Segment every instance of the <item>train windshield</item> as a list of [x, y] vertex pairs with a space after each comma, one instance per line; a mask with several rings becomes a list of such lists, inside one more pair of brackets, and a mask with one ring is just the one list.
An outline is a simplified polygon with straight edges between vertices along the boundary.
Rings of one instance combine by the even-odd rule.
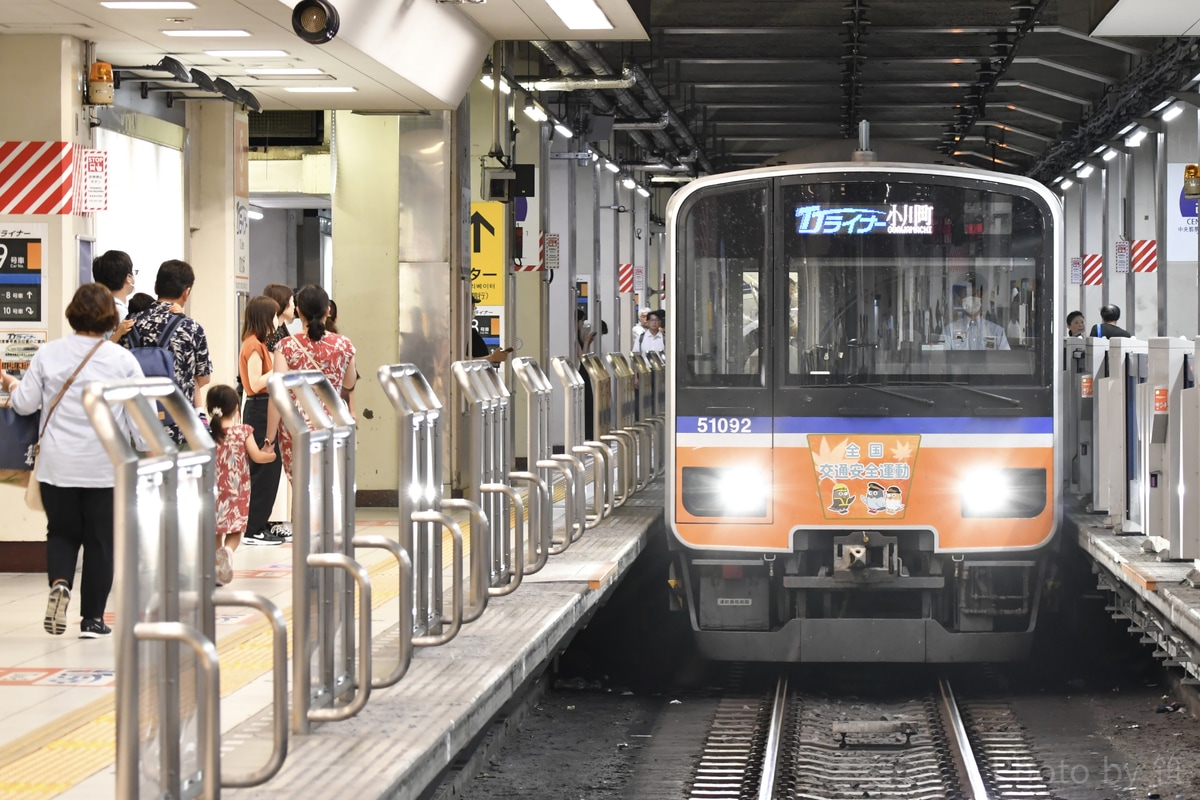
[[1004, 385], [1046, 385], [1052, 368], [1050, 347], [1053, 247], [1048, 212], [1034, 194], [993, 184], [994, 191], [967, 184], [918, 182], [905, 175], [892, 180], [877, 175], [865, 180], [791, 180], [782, 185], [777, 218], [783, 244], [776, 290], [787, 295], [787, 331], [775, 339], [782, 350], [785, 335], [788, 358], [779, 358], [784, 383], [818, 385], [863, 383], [908, 384], [962, 382]]
[[1051, 211], [1032, 189], [953, 176], [872, 173], [803, 175], [714, 186], [692, 197], [681, 211], [678, 238], [677, 352], [681, 379], [693, 386], [757, 387], [774, 385], [931, 384], [1049, 385], [1052, 369], [1054, 247]]

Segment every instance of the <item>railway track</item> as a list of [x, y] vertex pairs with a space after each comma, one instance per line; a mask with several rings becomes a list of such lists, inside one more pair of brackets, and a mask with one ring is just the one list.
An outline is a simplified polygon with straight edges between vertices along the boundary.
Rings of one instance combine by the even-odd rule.
[[790, 686], [787, 675], [780, 676], [773, 691], [734, 694], [720, 703], [688, 796], [692, 800], [863, 800], [1008, 800], [1053, 797], [1036, 757], [1008, 706], [998, 699], [962, 701], [944, 677], [935, 686], [907, 698], [882, 700], [823, 696]]

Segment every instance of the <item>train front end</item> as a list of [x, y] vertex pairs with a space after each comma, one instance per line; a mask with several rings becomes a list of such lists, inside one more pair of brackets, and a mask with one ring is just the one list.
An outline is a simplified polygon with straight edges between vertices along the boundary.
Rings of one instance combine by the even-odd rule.
[[673, 550], [672, 585], [689, 614], [701, 652], [710, 658], [791, 662], [940, 662], [1021, 660], [1029, 651], [1058, 521], [1055, 382], [1059, 372], [1057, 277], [1062, 259], [1060, 207], [1051, 192], [1030, 180], [952, 167], [875, 163], [766, 168], [696, 181], [671, 199], [667, 220], [672, 296], [670, 319], [667, 520]]

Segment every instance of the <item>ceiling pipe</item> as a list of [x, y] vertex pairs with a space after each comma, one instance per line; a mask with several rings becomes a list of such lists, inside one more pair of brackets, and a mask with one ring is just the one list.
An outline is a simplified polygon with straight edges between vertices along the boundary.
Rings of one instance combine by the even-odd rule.
[[[558, 43], [547, 41], [533, 41], [529, 43], [536, 48], [554, 64], [564, 76], [575, 76], [581, 72], [581, 68], [575, 60]], [[591, 89], [581, 89], [591, 107], [603, 115], [610, 116], [615, 116], [616, 108], [606, 95], [597, 90]], [[653, 147], [647, 137], [639, 131], [630, 131], [629, 136], [642, 150], [651, 151]]]
[[698, 162], [704, 171], [711, 173], [716, 171], [690, 130], [663, 99], [651, 81], [637, 64], [629, 66], [646, 97], [648, 105], [655, 111], [668, 115], [672, 128], [680, 137], [689, 149], [698, 153]]
[[664, 114], [656, 121], [644, 121], [640, 120], [632, 121], [616, 121], [612, 126], [614, 130], [665, 130], [670, 124], [669, 115]]
[[[611, 69], [607, 62], [595, 47], [588, 42], [570, 41], [565, 43], [578, 59], [595, 73], [601, 75], [611, 73]], [[630, 117], [641, 119], [651, 116], [633, 94], [625, 89], [614, 91], [613, 96], [618, 106]], [[657, 145], [657, 149], [667, 152], [675, 152], [678, 148], [672, 138], [660, 129], [649, 132]], [[632, 74], [632, 66], [627, 66], [622, 69], [623, 74]]]
[[549, 79], [519, 80], [522, 86], [530, 91], [573, 91], [590, 89], [595, 90], [606, 90], [627, 89], [633, 86], [636, 81], [626, 70], [621, 78], [604, 76], [590, 77], [568, 77]]

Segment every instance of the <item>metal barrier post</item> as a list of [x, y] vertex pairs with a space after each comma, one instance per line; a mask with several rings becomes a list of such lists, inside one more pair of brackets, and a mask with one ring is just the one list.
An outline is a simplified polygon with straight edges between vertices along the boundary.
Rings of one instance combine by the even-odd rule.
[[[169, 379], [156, 378], [90, 384], [83, 389], [83, 406], [114, 467], [114, 595], [118, 625], [113, 637], [117, 683], [116, 764], [117, 795], [136, 799], [144, 788], [155, 796], [219, 798], [221, 784], [219, 667], [215, 647], [215, 604], [230, 600], [215, 589], [215, 446], [190, 403]], [[287, 754], [286, 696], [275, 692], [274, 748], [267, 765], [251, 776], [234, 779], [244, 786], [263, 782], [276, 772]], [[261, 609], [274, 628], [276, 683], [286, 688], [286, 631], [280, 611], [266, 599], [243, 591], [235, 601]], [[147, 445], [147, 456], [138, 458], [111, 407], [120, 405]], [[172, 415], [191, 449], [180, 453], [159, 421], [158, 403]], [[183, 738], [193, 728], [195, 740]]]
[[[344, 720], [356, 714], [366, 705], [371, 689], [371, 585], [365, 569], [353, 559], [355, 480], [355, 421], [326, 377], [316, 370], [271, 375], [267, 391], [292, 439], [293, 525], [293, 673], [292, 730], [302, 735], [311, 731], [311, 723]], [[355, 619], [354, 584], [359, 586], [359, 614]]]
[[630, 427], [641, 432], [644, 437], [644, 445], [639, 462], [639, 480], [643, 489], [656, 475], [656, 464], [658, 457], [657, 428], [653, 420], [652, 383], [650, 362], [645, 354], [630, 354], [627, 358], [634, 374], [634, 421]]
[[[444, 418], [441, 403], [420, 370], [414, 364], [382, 365], [377, 372], [380, 383], [399, 416], [398, 438], [398, 514], [400, 547], [409, 555], [414, 573], [408, 603], [401, 607], [402, 615], [411, 617], [411, 642], [418, 647], [444, 644], [456, 635], [462, 623], [463, 594], [462, 533], [460, 527], [441, 512], [443, 460], [441, 424]], [[454, 544], [452, 611], [447, 617], [443, 605], [442, 529], [450, 531]]]
[[652, 384], [651, 401], [652, 405], [651, 420], [656, 427], [658, 436], [656, 453], [657, 457], [654, 467], [655, 475], [662, 476], [666, 471], [666, 363], [662, 353], [652, 352], [646, 355], [651, 371], [651, 380]]
[[584, 399], [585, 385], [581, 375], [565, 357], [555, 356], [552, 360], [552, 366], [563, 388], [565, 429], [564, 434], [564, 446], [580, 456], [592, 456], [593, 509], [591, 514], [585, 514], [586, 527], [593, 527], [612, 512], [613, 488], [613, 471], [611, 463], [612, 455], [607, 446], [598, 441], [584, 442]]
[[627, 438], [629, 445], [627, 463], [630, 473], [629, 482], [629, 493], [643, 489], [646, 484], [641, 466], [645, 461], [643, 431], [633, 427], [636, 421], [635, 411], [634, 373], [632, 367], [624, 355], [619, 353], [608, 353], [606, 357], [610, 368], [615, 377], [614, 382], [614, 401], [615, 419], [612, 435]]
[[584, 463], [571, 453], [553, 454], [549, 427], [550, 419], [550, 405], [553, 393], [553, 388], [548, 377], [533, 358], [517, 358], [513, 363], [515, 375], [529, 397], [528, 446], [529, 459], [539, 470], [559, 469], [566, 478], [564, 504], [564, 541], [567, 545], [578, 538], [587, 527], [585, 469]]
[[470, 577], [467, 606], [463, 615], [463, 623], [475, 621], [483, 614], [496, 575], [493, 571], [496, 557], [492, 528], [499, 528], [503, 540], [507, 540], [508, 525], [507, 508], [502, 495], [485, 489], [496, 484], [497, 462], [506, 450], [504, 425], [507, 419], [507, 402], [502, 403], [496, 386], [504, 387], [495, 376], [490, 363], [484, 360], [456, 361], [452, 366], [452, 372], [468, 402], [468, 424], [467, 497], [461, 500], [449, 499], [442, 502], [442, 508], [463, 510], [472, 516], [471, 532]]
[[581, 367], [587, 371], [593, 389], [593, 417], [595, 438], [612, 451], [615, 447], [615, 456], [612, 460], [612, 479], [613, 487], [612, 508], [617, 508], [625, 503], [631, 492], [631, 471], [628, 466], [631, 461], [630, 438], [612, 434], [615, 424], [612, 394], [613, 376], [604, 360], [596, 354], [586, 353], [581, 358]]

